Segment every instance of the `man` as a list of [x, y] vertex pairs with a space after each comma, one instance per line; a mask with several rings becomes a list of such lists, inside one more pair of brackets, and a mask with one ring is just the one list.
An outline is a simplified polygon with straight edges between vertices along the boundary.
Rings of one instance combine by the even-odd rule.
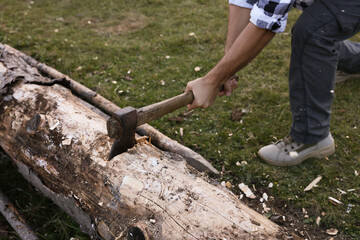
[[[217, 96], [225, 95], [230, 96], [232, 90], [237, 87], [237, 82], [230, 78], [240, 70], [256, 56], [276, 34], [284, 31], [286, 25], [288, 13], [293, 6], [304, 10], [293, 27], [292, 32], [292, 50], [289, 75], [289, 85], [290, 105], [293, 119], [289, 136], [275, 143], [261, 148], [258, 153], [263, 160], [272, 165], [283, 166], [296, 165], [311, 157], [320, 158], [333, 154], [335, 150], [335, 144], [329, 130], [330, 116], [330, 108], [333, 101], [336, 70], [341, 70], [347, 73], [360, 73], [360, 44], [346, 40], [359, 32], [360, 24], [360, 0], [274, 0], [270, 1], [262, 0], [230, 0], [228, 32], [224, 56], [210, 72], [203, 77], [189, 82], [185, 91], [193, 90], [195, 100], [187, 108], [192, 109], [198, 107], [206, 108], [212, 105]], [[223, 85], [223, 90], [219, 91]]]

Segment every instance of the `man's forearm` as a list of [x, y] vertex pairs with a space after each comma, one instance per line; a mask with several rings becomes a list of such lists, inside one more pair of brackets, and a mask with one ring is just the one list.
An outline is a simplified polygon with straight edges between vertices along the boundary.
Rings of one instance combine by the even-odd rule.
[[235, 5], [229, 4], [229, 8], [228, 29], [226, 42], [225, 47], [225, 53], [228, 51], [236, 39], [245, 28], [249, 22], [251, 9], [250, 9], [239, 7]]
[[250, 22], [240, 34], [217, 65], [205, 76], [211, 80], [213, 84], [220, 86], [238, 71], [250, 62], [254, 58], [259, 54], [259, 53], [273, 37], [276, 34], [269, 30], [259, 28]]

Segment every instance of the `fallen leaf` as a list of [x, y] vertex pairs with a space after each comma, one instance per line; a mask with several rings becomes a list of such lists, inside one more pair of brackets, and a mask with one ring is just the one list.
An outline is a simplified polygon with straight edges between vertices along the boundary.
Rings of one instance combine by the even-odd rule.
[[168, 118], [168, 121], [173, 122], [183, 122], [184, 120], [185, 119], [179, 116], [171, 118]]
[[132, 81], [134, 79], [129, 76], [125, 76], [124, 79], [126, 81]]
[[242, 118], [243, 113], [240, 111], [236, 109], [234, 109], [231, 114], [231, 120], [234, 121], [240, 121]]

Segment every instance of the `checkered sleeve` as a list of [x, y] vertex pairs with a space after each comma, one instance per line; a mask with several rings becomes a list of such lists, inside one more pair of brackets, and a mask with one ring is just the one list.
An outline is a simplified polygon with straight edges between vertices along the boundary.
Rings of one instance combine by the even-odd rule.
[[284, 31], [286, 26], [287, 22], [288, 13], [293, 5], [294, 0], [260, 0], [254, 6], [250, 14], [250, 21], [258, 27], [270, 30], [276, 33], [280, 33]]
[[[286, 26], [287, 22], [288, 13], [293, 5], [295, 0], [229, 0], [229, 3], [242, 7], [252, 9], [250, 15], [250, 21], [254, 24], [260, 28], [268, 29], [276, 33], [280, 33], [284, 31]], [[306, 0], [304, 1], [310, 1]]]
[[235, 5], [241, 7], [245, 8], [252, 9], [254, 4], [258, 1], [256, 0], [229, 0], [229, 4]]

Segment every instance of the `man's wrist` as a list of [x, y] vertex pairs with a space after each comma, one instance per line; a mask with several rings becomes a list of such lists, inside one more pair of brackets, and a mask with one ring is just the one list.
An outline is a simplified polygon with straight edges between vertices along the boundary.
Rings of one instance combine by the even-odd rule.
[[223, 73], [225, 72], [217, 71], [218, 68], [216, 67], [211, 71], [204, 77], [205, 83], [214, 87], [215, 88], [219, 88], [225, 83], [228, 78], [227, 77], [228, 74]]

